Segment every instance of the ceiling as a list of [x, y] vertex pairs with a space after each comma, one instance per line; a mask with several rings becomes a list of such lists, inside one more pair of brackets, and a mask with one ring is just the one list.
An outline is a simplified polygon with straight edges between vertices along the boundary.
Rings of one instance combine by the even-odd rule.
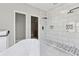
[[42, 10], [47, 11], [50, 9], [55, 7], [59, 5], [61, 3], [27, 3], [30, 5], [36, 8], [38, 8]]

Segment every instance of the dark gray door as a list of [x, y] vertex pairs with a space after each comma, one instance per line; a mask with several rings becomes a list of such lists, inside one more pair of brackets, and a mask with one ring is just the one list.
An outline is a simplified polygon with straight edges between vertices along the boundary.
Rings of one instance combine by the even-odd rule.
[[31, 17], [31, 38], [35, 38], [38, 39], [38, 17], [32, 16]]
[[15, 31], [16, 33], [15, 32], [16, 38], [16, 42], [18, 42], [26, 38], [26, 18], [25, 14], [16, 13], [15, 16], [16, 20], [15, 18]]

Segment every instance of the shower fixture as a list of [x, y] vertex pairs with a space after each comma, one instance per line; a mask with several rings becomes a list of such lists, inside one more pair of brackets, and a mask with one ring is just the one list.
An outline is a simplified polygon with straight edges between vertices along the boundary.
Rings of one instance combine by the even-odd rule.
[[69, 15], [69, 13], [73, 13], [75, 11], [73, 10], [79, 9], [79, 7], [76, 7], [72, 9], [67, 12]]

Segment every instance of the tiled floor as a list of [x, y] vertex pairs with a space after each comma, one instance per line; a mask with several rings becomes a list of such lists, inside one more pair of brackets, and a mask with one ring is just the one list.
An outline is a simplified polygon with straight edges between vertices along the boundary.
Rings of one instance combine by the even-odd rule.
[[51, 47], [47, 45], [43, 42], [41, 42], [40, 47], [40, 55], [43, 56], [71, 56], [71, 55], [65, 52], [58, 49], [54, 47]]

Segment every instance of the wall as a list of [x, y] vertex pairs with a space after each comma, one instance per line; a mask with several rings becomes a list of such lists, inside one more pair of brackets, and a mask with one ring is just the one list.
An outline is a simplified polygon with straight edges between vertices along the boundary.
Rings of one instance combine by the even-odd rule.
[[[55, 8], [50, 9], [47, 14], [48, 17], [47, 22], [46, 33], [46, 37], [44, 37], [48, 40], [50, 40], [64, 43], [70, 45], [72, 45], [78, 48], [79, 48], [79, 32], [75, 31], [76, 32], [66, 32], [66, 28], [65, 25], [70, 22], [74, 22], [75, 23], [79, 22], [79, 13], [77, 12], [69, 14], [66, 13], [71, 9], [75, 7], [78, 7], [79, 5], [79, 4], [75, 3], [77, 4], [73, 3], [67, 4], [64, 3], [59, 6]], [[52, 51], [54, 49], [49, 46], [49, 48], [51, 52], [49, 52], [46, 54], [43, 55], [50, 55], [48, 54], [54, 55], [57, 53], [53, 54]], [[48, 49], [47, 48], [43, 48], [41, 49], [45, 51], [45, 49], [47, 53]], [[50, 26], [53, 25], [54, 26], [51, 30]], [[59, 53], [60, 52], [56, 52], [60, 55], [62, 55], [60, 54], [64, 52]], [[42, 40], [45, 41], [47, 40]]]
[[42, 20], [41, 17], [45, 16], [45, 12], [31, 6], [26, 4], [19, 4], [21, 3], [16, 4], [18, 3], [14, 4], [16, 3], [12, 4], [13, 3], [9, 4], [8, 3], [6, 4], [5, 2], [4, 4], [0, 4], [0, 29], [5, 29], [10, 30], [10, 34], [9, 37], [10, 35], [9, 42], [9, 46], [12, 46], [14, 43], [14, 31], [15, 33], [14, 28], [14, 11], [19, 11], [27, 13], [26, 14], [26, 20], [27, 18], [26, 23], [26, 38], [29, 39], [30, 37], [31, 30], [30, 32], [30, 30], [31, 26], [30, 28], [31, 22], [30, 24], [31, 20], [31, 15], [34, 16], [38, 16], [39, 18], [39, 38], [41, 38], [41, 35], [40, 30], [42, 25], [41, 20]]
[[[71, 3], [72, 4], [63, 4], [60, 6], [54, 9], [52, 9], [48, 11], [48, 18], [46, 32], [47, 32], [46, 39], [50, 40], [59, 41], [57, 42], [61, 41], [63, 43], [70, 44], [68, 45], [73, 45], [79, 48], [79, 32], [75, 32], [77, 31], [73, 32], [66, 32], [66, 28], [65, 25], [70, 22], [75, 22], [75, 23], [79, 22], [79, 14], [77, 13], [75, 13], [67, 14], [68, 10], [73, 9], [71, 8], [78, 7], [79, 5], [79, 4], [75, 4]], [[54, 26], [52, 30], [50, 27], [52, 24]]]

